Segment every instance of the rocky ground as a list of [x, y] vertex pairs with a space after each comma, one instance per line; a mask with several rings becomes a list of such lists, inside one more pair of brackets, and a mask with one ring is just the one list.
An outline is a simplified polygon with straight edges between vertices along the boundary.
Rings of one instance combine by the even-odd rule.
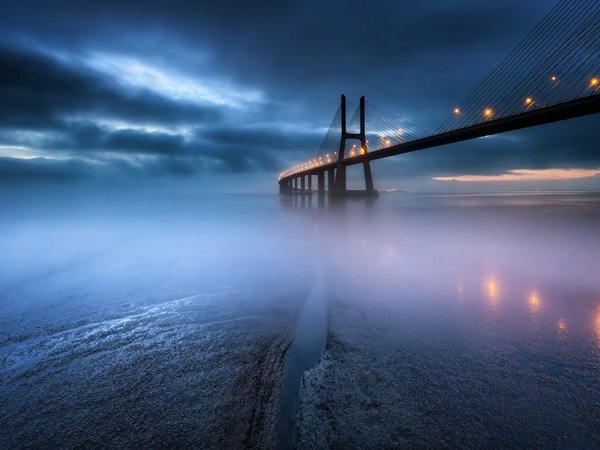
[[245, 300], [242, 292], [222, 290], [206, 294], [191, 294], [181, 298], [167, 299], [122, 315], [113, 312], [108, 320], [71, 324], [26, 336], [5, 338], [0, 350], [2, 361], [0, 399], [1, 429], [0, 448], [35, 447], [178, 447], [263, 448], [272, 446], [282, 376], [283, 356], [290, 341], [294, 312], [290, 305], [277, 307]]
[[330, 323], [327, 347], [319, 365], [304, 374], [298, 417], [300, 434], [298, 448], [598, 448], [600, 440], [600, 379], [598, 375], [600, 354], [596, 342], [586, 341], [572, 343], [513, 335], [506, 335], [499, 325], [491, 326], [484, 320], [482, 325], [448, 313], [446, 324], [442, 323], [443, 314], [411, 312], [402, 307], [395, 308], [338, 298], [332, 302], [329, 315]]

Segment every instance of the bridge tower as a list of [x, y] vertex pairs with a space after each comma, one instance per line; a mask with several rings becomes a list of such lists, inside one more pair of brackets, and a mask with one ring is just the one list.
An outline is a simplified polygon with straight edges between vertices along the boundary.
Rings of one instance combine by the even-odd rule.
[[[359, 108], [360, 122], [360, 128], [359, 133], [350, 133], [347, 131], [346, 114], [346, 99], [345, 95], [341, 95], [341, 138], [335, 174], [334, 187], [332, 194], [341, 195], [348, 193], [346, 183], [346, 166], [344, 162], [345, 156], [346, 140], [358, 140], [361, 144], [361, 149], [363, 149], [365, 154], [368, 153], [368, 144], [366, 140], [365, 123], [365, 97], [361, 95]], [[372, 175], [369, 160], [364, 160], [363, 165], [365, 184], [365, 191], [358, 191], [373, 195], [377, 193], [374, 187]]]

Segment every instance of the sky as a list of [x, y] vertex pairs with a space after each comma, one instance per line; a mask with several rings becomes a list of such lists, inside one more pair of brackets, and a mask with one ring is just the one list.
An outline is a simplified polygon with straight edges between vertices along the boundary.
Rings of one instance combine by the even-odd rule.
[[[0, 194], [91, 191], [276, 192], [278, 172], [314, 156], [344, 93], [356, 103], [360, 96], [427, 130], [435, 130], [461, 100], [465, 99], [555, 4], [548, 0], [485, 2], [470, 0], [385, 1], [334, 0], [313, 2], [285, 1], [133, 1], [0, 0]], [[600, 189], [600, 129], [597, 115], [386, 159], [372, 163], [376, 189], [428, 190]]]

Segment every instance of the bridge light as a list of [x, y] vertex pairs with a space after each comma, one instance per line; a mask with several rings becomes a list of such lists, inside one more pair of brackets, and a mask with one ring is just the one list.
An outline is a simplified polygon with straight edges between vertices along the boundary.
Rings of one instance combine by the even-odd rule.
[[551, 81], [555, 82], [556, 80], [557, 82], [557, 77], [553, 75], [551, 78]]
[[403, 134], [404, 130], [402, 128], [398, 128], [398, 130], [397, 130], [399, 134]]
[[526, 98], [524, 102], [525, 102], [526, 105], [532, 105], [534, 102], [532, 98], [531, 97], [527, 97], [529, 98]]
[[455, 115], [459, 115], [461, 113], [461, 109], [457, 107], [457, 109], [456, 107], [453, 111]]
[[354, 156], [355, 155], [355, 151], [353, 148], [350, 153], [351, 156]]
[[596, 77], [593, 77], [590, 81], [590, 87], [596, 87], [600, 85], [600, 79]]
[[364, 147], [361, 147], [361, 154], [365, 154], [366, 152]]
[[486, 108], [483, 113], [486, 118], [488, 118], [492, 116], [493, 114], [493, 110], [490, 108]]

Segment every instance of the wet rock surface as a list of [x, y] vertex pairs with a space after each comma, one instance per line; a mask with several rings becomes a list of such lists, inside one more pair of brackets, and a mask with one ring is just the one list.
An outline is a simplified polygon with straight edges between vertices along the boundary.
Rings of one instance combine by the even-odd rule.
[[551, 355], [539, 348], [520, 348], [515, 342], [500, 341], [494, 336], [444, 334], [422, 336], [415, 330], [400, 330], [391, 322], [383, 330], [381, 320], [375, 323], [363, 316], [345, 313], [344, 303], [336, 303], [331, 309], [339, 314], [333, 320], [327, 349], [318, 367], [306, 373], [303, 382], [300, 413], [300, 448], [388, 448], [392, 447], [447, 448], [581, 447], [595, 449], [600, 441], [600, 382], [593, 354]]
[[242, 303], [243, 294], [227, 291], [164, 301], [109, 320], [71, 327], [63, 326], [60, 330], [20, 338], [18, 342], [7, 341], [0, 349], [2, 360], [0, 399], [2, 420], [0, 443], [3, 448], [28, 447], [95, 447], [102, 446], [129, 447], [214, 446], [231, 448], [271, 446], [273, 440], [284, 353], [290, 338], [288, 330], [294, 313], [290, 309], [260, 306], [254, 302]]

